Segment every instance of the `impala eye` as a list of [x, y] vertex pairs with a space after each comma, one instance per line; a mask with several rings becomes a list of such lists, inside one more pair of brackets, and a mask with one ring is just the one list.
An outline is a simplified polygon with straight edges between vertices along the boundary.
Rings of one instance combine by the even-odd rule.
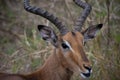
[[69, 47], [64, 41], [61, 45], [63, 49], [69, 49]]

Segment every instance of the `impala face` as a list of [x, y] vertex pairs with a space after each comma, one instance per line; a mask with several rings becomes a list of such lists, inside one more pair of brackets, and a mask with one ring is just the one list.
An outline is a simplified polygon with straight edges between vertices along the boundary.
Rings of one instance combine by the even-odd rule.
[[63, 42], [61, 44], [62, 52], [64, 56], [65, 57], [68, 64], [65, 66], [69, 66], [67, 67], [70, 68], [71, 71], [75, 72], [80, 73], [81, 76], [85, 78], [90, 76], [92, 70], [91, 69], [91, 64], [88, 59], [83, 48], [84, 46], [84, 36], [79, 32], [70, 32], [68, 33], [64, 36], [62, 38]]
[[99, 25], [95, 25], [90, 27], [81, 33], [77, 31], [71, 32], [71, 31], [62, 36], [57, 37], [57, 35], [55, 33], [50, 27], [42, 25], [39, 25], [38, 28], [40, 32], [40, 34], [44, 40], [52, 43], [56, 48], [57, 49], [59, 50], [59, 53], [63, 55], [63, 60], [62, 60], [65, 64], [65, 66], [64, 64], [65, 68], [69, 69], [70, 71], [80, 73], [80, 75], [84, 78], [89, 77], [92, 71], [91, 68], [92, 67], [91, 64], [86, 55], [83, 46], [84, 48], [84, 42], [86, 42], [86, 41], [95, 37], [98, 30], [99, 32], [100, 28], [101, 30], [102, 24], [97, 24]]
[[84, 31], [81, 32], [82, 27], [87, 17], [92, 9], [92, 7], [87, 3], [83, 2], [80, 0], [73, 0], [75, 3], [77, 5], [84, 9], [80, 17], [79, 16], [75, 23], [74, 30], [69, 31], [65, 25], [63, 25], [61, 21], [56, 17], [52, 14], [45, 10], [41, 8], [31, 6], [29, 2], [29, 0], [24, 0], [24, 7], [27, 11], [32, 13], [43, 17], [47, 19], [51, 22], [59, 29], [61, 36], [58, 37], [55, 33], [50, 27], [43, 25], [39, 25], [38, 28], [42, 37], [44, 40], [49, 42], [55, 46], [63, 56], [64, 60], [65, 58], [64, 63], [65, 61], [67, 65], [64, 65], [70, 70], [74, 72], [79, 72], [81, 76], [85, 78], [90, 76], [91, 72], [92, 72], [91, 67], [91, 65], [87, 57], [83, 48], [84, 46], [83, 47], [84, 42], [85, 42], [95, 37], [97, 32], [102, 28], [102, 24], [94, 25], [89, 27]]

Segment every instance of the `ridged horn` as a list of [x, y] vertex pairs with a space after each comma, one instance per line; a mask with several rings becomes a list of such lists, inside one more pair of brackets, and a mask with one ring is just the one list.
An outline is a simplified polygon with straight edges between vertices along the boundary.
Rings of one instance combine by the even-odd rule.
[[83, 25], [87, 17], [90, 13], [90, 12], [92, 9], [92, 7], [87, 3], [83, 2], [80, 0], [73, 0], [76, 4], [84, 9], [81, 15], [77, 20], [75, 23], [75, 25], [74, 29], [78, 31], [81, 31]]
[[25, 10], [32, 13], [43, 17], [47, 19], [57, 27], [62, 35], [66, 34], [68, 31], [68, 30], [64, 24], [63, 26], [63, 23], [56, 17], [52, 14], [45, 10], [44, 9], [33, 6], [30, 5], [30, 1], [28, 0], [24, 0], [24, 6]]

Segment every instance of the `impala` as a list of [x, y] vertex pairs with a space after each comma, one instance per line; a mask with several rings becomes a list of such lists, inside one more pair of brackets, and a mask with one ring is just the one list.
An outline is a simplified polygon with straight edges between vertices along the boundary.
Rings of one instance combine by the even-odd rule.
[[76, 4], [84, 9], [80, 17], [77, 19], [73, 30], [68, 30], [66, 26], [56, 17], [52, 14], [45, 10], [41, 8], [31, 6], [29, 2], [29, 0], [24, 0], [24, 7], [26, 11], [30, 12], [43, 17], [47, 19], [51, 22], [57, 27], [60, 32], [60, 34], [58, 37], [51, 27], [43, 25], [38, 25], [38, 29], [43, 39], [44, 40], [51, 43], [55, 48], [54, 53], [51, 53], [51, 54], [45, 62], [43, 66], [38, 70], [29, 74], [16, 74], [0, 73], [0, 80], [70, 80], [70, 79], [73, 74], [73, 73], [77, 73], [83, 77], [83, 78], [87, 78], [90, 77], [92, 70], [92, 66], [86, 55], [83, 46], [84, 48], [84, 43], [89, 40], [94, 38], [95, 37], [97, 32], [102, 28], [102, 24], [93, 25], [87, 28], [86, 30], [82, 31], [81, 31], [83, 24], [84, 23], [92, 8], [91, 7], [88, 3], [83, 2], [80, 0], [73, 0]]

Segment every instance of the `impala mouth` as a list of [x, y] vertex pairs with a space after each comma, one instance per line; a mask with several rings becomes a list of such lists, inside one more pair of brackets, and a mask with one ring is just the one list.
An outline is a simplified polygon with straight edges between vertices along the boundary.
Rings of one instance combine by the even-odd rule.
[[92, 72], [92, 71], [93, 70], [89, 71], [86, 73], [81, 73], [80, 75], [84, 78], [89, 78]]
[[90, 77], [90, 73], [81, 73], [81, 76], [84, 78], [89, 78]]

